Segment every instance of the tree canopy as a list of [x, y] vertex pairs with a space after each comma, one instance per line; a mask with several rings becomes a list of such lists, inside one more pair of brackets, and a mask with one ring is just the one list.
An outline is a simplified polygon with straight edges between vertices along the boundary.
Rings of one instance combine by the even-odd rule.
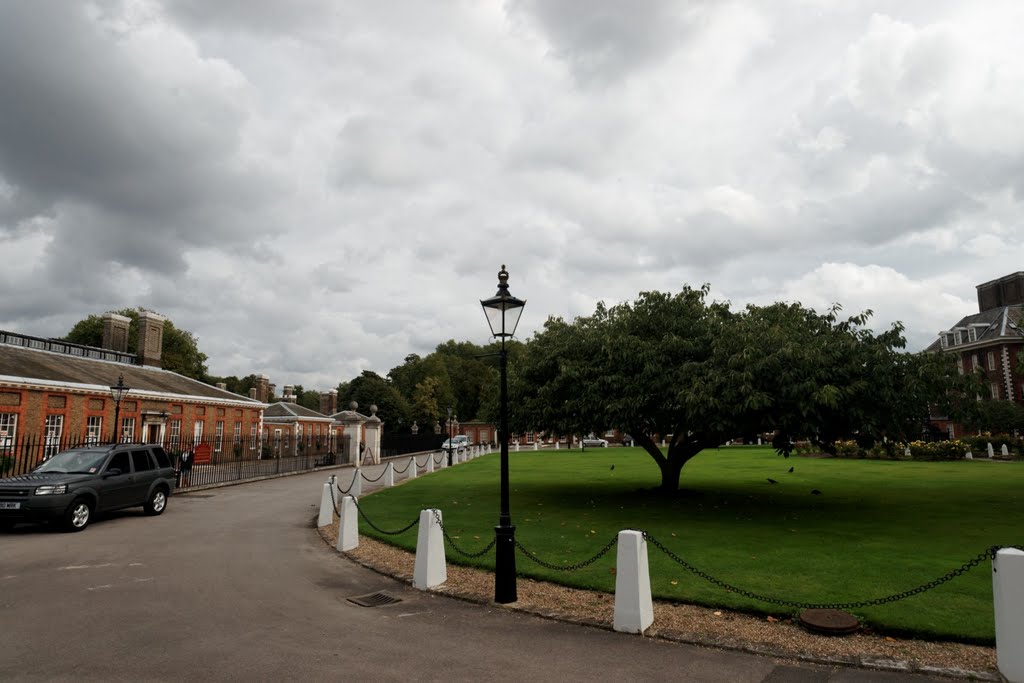
[[[656, 462], [662, 474], [662, 490], [677, 491], [683, 465], [702, 450], [747, 434], [773, 433], [776, 449], [788, 456], [794, 437], [809, 438], [828, 450], [837, 438], [855, 437], [862, 441], [919, 435], [931, 404], [944, 401], [955, 371], [949, 357], [907, 354], [900, 324], [878, 335], [865, 327], [871, 312], [840, 320], [838, 305], [823, 315], [796, 304], [775, 304], [732, 311], [727, 303], [707, 301], [708, 286], [675, 293], [643, 292], [636, 301], [611, 307], [599, 304], [594, 314], [569, 321], [551, 317], [510, 367], [511, 418], [513, 429], [551, 430], [561, 434], [595, 432], [616, 428], [630, 435]], [[663, 453], [657, 441], [667, 439], [667, 451]]]
[[[208, 382], [207, 355], [199, 351], [197, 339], [192, 333], [175, 327], [172, 321], [165, 320], [162, 343], [161, 368], [201, 381]], [[67, 342], [97, 347], [102, 346], [103, 326], [102, 316], [93, 314], [76, 323], [71, 330], [62, 339]], [[140, 309], [122, 309], [115, 313], [131, 318], [128, 337], [128, 353], [138, 353], [138, 322]]]

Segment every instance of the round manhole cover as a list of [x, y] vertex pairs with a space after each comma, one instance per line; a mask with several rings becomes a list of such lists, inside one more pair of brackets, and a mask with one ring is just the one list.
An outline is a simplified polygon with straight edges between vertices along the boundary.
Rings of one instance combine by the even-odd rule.
[[859, 628], [859, 622], [856, 617], [846, 612], [833, 609], [806, 609], [799, 616], [799, 623], [808, 630], [818, 633], [830, 635], [846, 635], [856, 632]]

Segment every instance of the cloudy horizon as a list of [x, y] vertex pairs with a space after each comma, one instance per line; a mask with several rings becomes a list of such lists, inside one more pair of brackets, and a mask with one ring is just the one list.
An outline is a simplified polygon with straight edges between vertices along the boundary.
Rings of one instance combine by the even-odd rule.
[[1024, 63], [1015, 34], [1024, 17], [1021, 3], [784, 0], [776, 3], [651, 0], [531, 0], [368, 3], [321, 0], [111, 0], [69, 4], [52, 0], [12, 0], [0, 4], [0, 288], [0, 329], [38, 336], [61, 336], [86, 315], [143, 305], [195, 334], [214, 375], [268, 374], [273, 382], [326, 390], [369, 369], [384, 374], [411, 353], [426, 354], [448, 339], [488, 342], [488, 329], [478, 301], [495, 293], [497, 269], [507, 263], [512, 293], [528, 301], [518, 336], [528, 338], [551, 315], [572, 318], [650, 290], [672, 291], [709, 282], [712, 296], [737, 306], [794, 300], [821, 311], [838, 302], [849, 315], [871, 308], [875, 330], [902, 320], [911, 351], [923, 349], [942, 330], [976, 309], [975, 285], [1021, 270], [1024, 179]]

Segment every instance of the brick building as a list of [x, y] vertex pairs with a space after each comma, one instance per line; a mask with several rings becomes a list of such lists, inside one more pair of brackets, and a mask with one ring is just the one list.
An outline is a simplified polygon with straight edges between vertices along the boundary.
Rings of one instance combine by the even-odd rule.
[[91, 347], [0, 331], [0, 456], [16, 458], [15, 471], [22, 471], [63, 449], [85, 443], [112, 442], [115, 438], [115, 406], [110, 387], [121, 379], [129, 388], [119, 406], [119, 440], [162, 443], [173, 452], [199, 440], [209, 444], [209, 457], [237, 445], [240, 455], [256, 455], [265, 404], [254, 397], [245, 397], [160, 368], [164, 317], [145, 311], [140, 314], [139, 349], [137, 354], [126, 353], [130, 319], [113, 313], [104, 315], [103, 348]]
[[[268, 405], [264, 412], [263, 423], [263, 442], [275, 457], [309, 454], [319, 455], [337, 452], [338, 437], [343, 437], [343, 429], [334, 418], [295, 403], [294, 389], [292, 385], [285, 385], [282, 400]], [[323, 397], [321, 395], [321, 407], [325, 407]]]
[[[948, 329], [939, 332], [939, 337], [925, 351], [955, 354], [959, 373], [978, 372], [984, 377], [989, 399], [1024, 402], [1024, 377], [1021, 372], [1021, 354], [1024, 350], [1024, 271], [1020, 271], [976, 286], [979, 312], [962, 318]], [[941, 417], [933, 420], [953, 438], [963, 436], [962, 428]]]

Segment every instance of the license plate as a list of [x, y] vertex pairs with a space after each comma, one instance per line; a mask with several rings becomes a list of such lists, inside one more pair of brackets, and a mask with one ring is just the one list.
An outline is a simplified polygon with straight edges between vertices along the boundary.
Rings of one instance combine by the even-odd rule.
[[5, 509], [9, 510], [16, 509], [20, 509], [21, 503], [19, 502], [4, 502], [0, 501], [0, 509]]

